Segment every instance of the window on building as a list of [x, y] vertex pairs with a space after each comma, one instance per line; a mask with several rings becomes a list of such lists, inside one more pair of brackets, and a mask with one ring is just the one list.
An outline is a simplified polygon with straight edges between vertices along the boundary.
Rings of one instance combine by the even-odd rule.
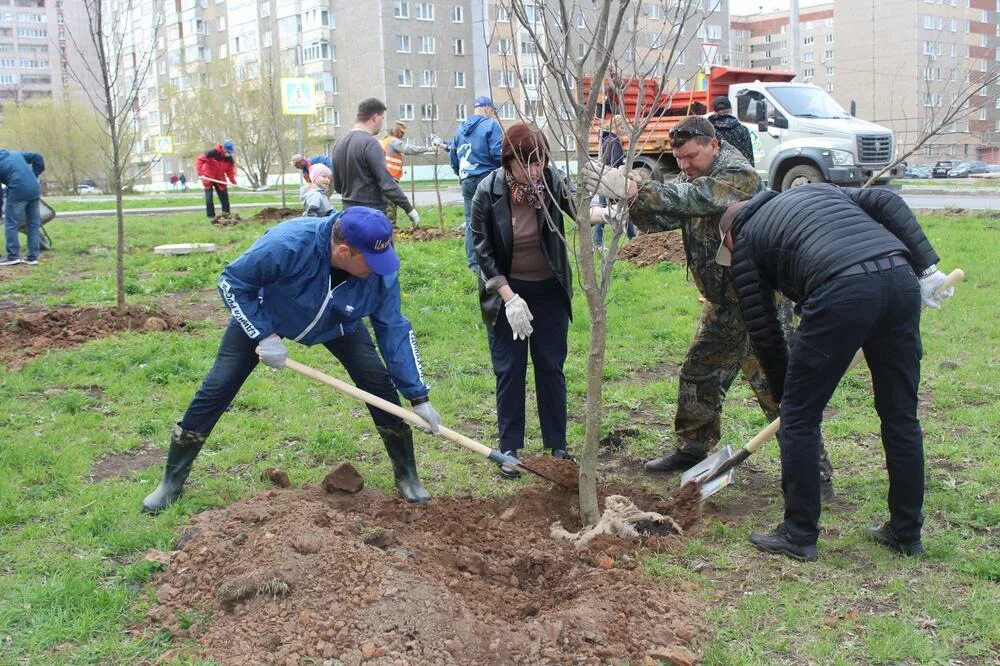
[[649, 19], [654, 20], [658, 20], [662, 19], [662, 7], [659, 3], [655, 2], [651, 2], [646, 5], [646, 12]]
[[424, 69], [421, 74], [421, 87], [437, 87], [437, 70], [428, 70]]
[[[814, 77], [815, 73], [814, 68], [806, 68], [804, 69], [803, 70], [803, 77], [808, 79]], [[784, 64], [786, 63], [781, 63]]]
[[436, 50], [436, 39], [432, 36], [419, 36], [419, 53], [424, 54], [435, 54]]
[[310, 62], [320, 60], [336, 60], [334, 46], [325, 40], [320, 40], [312, 43], [304, 47], [303, 52], [303, 62]]
[[522, 104], [524, 116], [531, 119], [543, 116], [543, 109], [541, 100], [528, 99], [524, 99]]
[[455, 116], [456, 120], [464, 120], [468, 117], [467, 110], [467, 105], [463, 103], [464, 104], [457, 104], [455, 108]]
[[262, 36], [262, 46], [265, 48], [272, 46], [272, 35], [271, 31], [265, 31]]
[[502, 120], [512, 120], [516, 118], [516, 111], [514, 105], [511, 103], [506, 103], [497, 108], [497, 117]]
[[394, 18], [405, 19], [409, 18], [409, 2], [406, 0], [396, 0], [394, 3]]
[[412, 70], [408, 69], [399, 70], [397, 78], [397, 85], [400, 87], [411, 87], [413, 84]]
[[831, 66], [827, 66], [829, 67], [826, 67], [826, 75], [829, 76], [834, 76], [835, 70], [835, 68]]
[[397, 42], [396, 51], [402, 53], [411, 53], [410, 35], [397, 35]]
[[521, 36], [520, 45], [520, 51], [521, 55], [534, 55], [536, 52], [536, 48], [534, 43], [528, 35]]
[[415, 17], [417, 20], [434, 21], [434, 4], [429, 2], [417, 2], [415, 5]]
[[453, 51], [454, 55], [465, 55], [464, 44], [464, 39], [460, 38], [455, 38], [453, 44]]
[[809, 45], [813, 43], [814, 41], [814, 37], [812, 36], [807, 36], [803, 38], [803, 44], [805, 45]]
[[834, 50], [830, 49], [829, 49], [824, 52], [824, 57], [827, 61], [834, 58]]
[[463, 7], [459, 5], [453, 6], [452, 15], [452, 23], [464, 23], [464, 18]]
[[512, 52], [512, 40], [508, 38], [500, 38], [497, 43], [497, 53], [500, 55], [510, 55]]
[[523, 85], [528, 88], [536, 88], [538, 84], [538, 69], [535, 67], [521, 67], [521, 80]]
[[578, 13], [576, 17], [576, 25], [577, 29], [584, 29], [586, 26], [585, 19], [582, 13]]
[[718, 40], [722, 38], [722, 29], [721, 25], [710, 24], [707, 26], [708, 38], [711, 39]]
[[834, 92], [834, 83], [829, 81], [826, 85], [826, 90], [829, 94]]
[[509, 9], [506, 7], [501, 5], [497, 5], [496, 10], [496, 21], [500, 23], [510, 23], [510, 16]]
[[825, 38], [825, 42], [829, 44], [834, 42], [834, 35], [832, 34], [826, 34]]
[[803, 54], [802, 59], [803, 62], [810, 63], [814, 61], [814, 55], [811, 51], [807, 53]]
[[400, 104], [398, 117], [402, 120], [414, 120], [414, 111], [413, 104]]
[[509, 88], [513, 86], [514, 74], [512, 70], [499, 70], [497, 78], [497, 86]]
[[465, 88], [465, 71], [454, 71], [453, 88]]
[[438, 106], [435, 104], [421, 104], [421, 119], [426, 121], [439, 119], [438, 114]]

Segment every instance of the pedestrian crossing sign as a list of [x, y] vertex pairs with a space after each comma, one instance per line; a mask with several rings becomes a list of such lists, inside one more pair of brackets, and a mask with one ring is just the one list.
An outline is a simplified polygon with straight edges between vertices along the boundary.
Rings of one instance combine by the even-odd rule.
[[314, 80], [310, 78], [282, 78], [281, 83], [281, 92], [282, 112], [286, 115], [311, 115], [316, 112], [315, 103]]
[[172, 136], [156, 136], [153, 140], [155, 152], [161, 154], [173, 154], [174, 150]]

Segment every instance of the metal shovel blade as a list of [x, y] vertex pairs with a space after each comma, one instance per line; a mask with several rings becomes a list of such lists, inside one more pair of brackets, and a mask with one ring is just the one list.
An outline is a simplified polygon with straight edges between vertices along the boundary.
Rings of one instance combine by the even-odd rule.
[[734, 455], [731, 445], [727, 444], [721, 449], [689, 469], [682, 474], [680, 485], [683, 487], [690, 483], [696, 483], [701, 484], [700, 489], [702, 501], [733, 482], [734, 476], [734, 470], [730, 470], [726, 473], [713, 478], [719, 468]]

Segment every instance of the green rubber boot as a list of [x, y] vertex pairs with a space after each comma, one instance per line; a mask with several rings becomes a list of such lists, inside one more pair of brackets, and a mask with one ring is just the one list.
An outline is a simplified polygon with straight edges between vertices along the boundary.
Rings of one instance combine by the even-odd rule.
[[193, 463], [209, 435], [183, 430], [179, 425], [175, 425], [171, 431], [170, 446], [165, 466], [163, 479], [156, 489], [143, 500], [142, 512], [154, 514], [159, 513], [176, 500], [180, 495]]
[[377, 428], [393, 466], [396, 487], [399, 493], [408, 503], [423, 503], [431, 500], [431, 495], [425, 490], [419, 477], [416, 468], [411, 427], [404, 423], [395, 426]]

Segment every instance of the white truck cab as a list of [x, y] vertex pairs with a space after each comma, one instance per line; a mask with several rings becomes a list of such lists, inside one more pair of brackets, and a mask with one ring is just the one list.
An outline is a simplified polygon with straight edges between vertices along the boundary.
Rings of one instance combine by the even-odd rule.
[[[756, 169], [770, 188], [783, 191], [795, 186], [816, 182], [828, 182], [840, 185], [861, 185], [893, 160], [895, 146], [893, 132], [885, 127], [853, 117], [822, 89], [811, 84], [784, 82], [755, 82], [730, 85], [728, 95], [738, 119], [749, 129], [754, 146]], [[887, 173], [881, 182], [887, 181], [892, 174]]]

